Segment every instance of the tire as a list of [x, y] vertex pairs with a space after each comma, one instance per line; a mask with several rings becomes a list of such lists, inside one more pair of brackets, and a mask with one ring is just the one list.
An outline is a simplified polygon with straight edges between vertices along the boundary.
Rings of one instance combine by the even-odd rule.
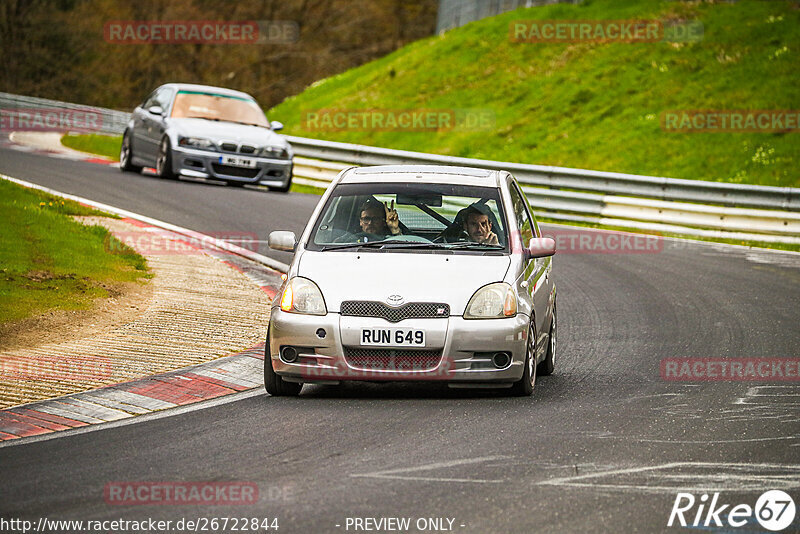
[[531, 321], [528, 333], [528, 341], [526, 350], [525, 369], [522, 378], [513, 384], [511, 390], [512, 395], [517, 396], [531, 396], [534, 390], [537, 371], [535, 348], [536, 342], [536, 338], [535, 329]]
[[266, 391], [272, 396], [298, 396], [304, 384], [284, 381], [280, 376], [276, 374], [272, 366], [272, 360], [269, 349], [270, 343], [268, 331], [265, 348], [264, 369], [264, 382]]
[[138, 173], [142, 171], [142, 166], [137, 166], [132, 163], [133, 156], [129, 131], [126, 130], [123, 136], [120, 151], [120, 168], [122, 172], [134, 172]]
[[548, 338], [548, 346], [547, 353], [544, 360], [538, 365], [537, 374], [544, 376], [550, 376], [554, 371], [554, 366], [556, 355], [557, 343], [557, 333], [556, 310], [554, 308], [552, 321]]
[[172, 167], [172, 153], [168, 136], [164, 136], [160, 142], [156, 162], [156, 173], [160, 178], [167, 179], [175, 179], [176, 177]]

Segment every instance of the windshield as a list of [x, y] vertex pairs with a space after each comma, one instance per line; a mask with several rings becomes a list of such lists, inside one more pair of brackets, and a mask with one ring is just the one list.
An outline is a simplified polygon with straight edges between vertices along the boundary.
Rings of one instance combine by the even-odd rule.
[[306, 248], [310, 250], [344, 250], [362, 248], [375, 250], [406, 249], [501, 251], [508, 251], [505, 220], [498, 188], [440, 184], [387, 183], [383, 184], [342, 184], [334, 190], [317, 220]]
[[255, 101], [236, 97], [217, 94], [188, 91], [179, 91], [176, 96], [171, 115], [174, 118], [198, 118], [216, 121], [228, 121], [265, 127], [269, 127], [269, 122], [261, 109]]

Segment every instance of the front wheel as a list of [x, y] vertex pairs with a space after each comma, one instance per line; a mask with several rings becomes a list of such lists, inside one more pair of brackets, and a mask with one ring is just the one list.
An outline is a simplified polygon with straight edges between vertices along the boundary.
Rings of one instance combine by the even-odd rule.
[[528, 339], [526, 347], [525, 369], [522, 378], [513, 384], [511, 390], [512, 394], [516, 396], [528, 396], [532, 395], [535, 385], [537, 370], [535, 346], [536, 346], [536, 334], [532, 322], [528, 330]]
[[141, 166], [137, 166], [132, 163], [133, 156], [130, 135], [129, 131], [125, 131], [122, 140], [120, 151], [120, 168], [122, 172], [141, 172], [142, 168]]
[[266, 391], [272, 396], [298, 396], [302, 388], [302, 383], [286, 382], [283, 378], [276, 374], [272, 366], [272, 360], [270, 352], [270, 342], [268, 333], [265, 347], [264, 370], [264, 382]]
[[156, 173], [160, 178], [169, 179], [175, 179], [176, 177], [172, 165], [172, 153], [169, 138], [165, 136], [161, 141], [158, 151], [156, 162]]

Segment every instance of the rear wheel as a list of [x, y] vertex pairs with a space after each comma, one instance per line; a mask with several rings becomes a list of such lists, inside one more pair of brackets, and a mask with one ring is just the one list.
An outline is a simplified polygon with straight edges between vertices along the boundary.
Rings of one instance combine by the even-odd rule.
[[156, 173], [160, 178], [169, 179], [175, 179], [177, 175], [173, 172], [172, 161], [172, 154], [169, 139], [167, 136], [163, 137], [159, 146], [156, 162]]
[[141, 166], [132, 165], [132, 160], [133, 156], [130, 135], [129, 131], [125, 131], [121, 144], [120, 155], [120, 168], [122, 172], [141, 172], [142, 168]]
[[534, 389], [537, 371], [535, 346], [536, 340], [535, 330], [531, 321], [528, 331], [528, 339], [526, 347], [525, 369], [522, 378], [513, 384], [511, 390], [512, 394], [518, 396], [528, 396], [532, 395]]
[[556, 354], [557, 327], [556, 322], [556, 312], [554, 308], [550, 331], [549, 334], [547, 353], [544, 360], [538, 365], [537, 373], [543, 376], [551, 375], [554, 371], [554, 366]]
[[298, 396], [302, 388], [302, 383], [286, 382], [283, 378], [276, 374], [272, 366], [272, 360], [269, 347], [270, 347], [269, 331], [268, 331], [265, 348], [264, 369], [264, 378], [265, 388], [268, 393], [273, 396]]

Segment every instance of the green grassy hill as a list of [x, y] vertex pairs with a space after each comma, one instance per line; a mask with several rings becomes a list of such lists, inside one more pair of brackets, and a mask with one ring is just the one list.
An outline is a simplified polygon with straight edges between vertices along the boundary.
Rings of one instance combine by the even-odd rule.
[[[674, 110], [800, 110], [800, 4], [784, 1], [693, 2], [609, 0], [588, 0], [580, 5], [560, 5], [520, 10], [484, 20], [411, 44], [381, 59], [321, 81], [270, 110], [269, 118], [286, 123], [288, 134], [449, 155], [683, 178], [799, 187], [800, 131], [781, 133], [681, 133], [663, 130], [660, 119], [663, 112]], [[696, 42], [635, 42], [511, 43], [508, 25], [519, 19], [593, 20], [598, 19], [655, 19], [675, 22], [702, 21], [704, 37]], [[474, 110], [491, 119], [488, 128], [456, 128], [443, 131], [422, 131], [351, 129], [328, 131], [305, 128], [306, 113], [327, 110], [409, 109]]]

